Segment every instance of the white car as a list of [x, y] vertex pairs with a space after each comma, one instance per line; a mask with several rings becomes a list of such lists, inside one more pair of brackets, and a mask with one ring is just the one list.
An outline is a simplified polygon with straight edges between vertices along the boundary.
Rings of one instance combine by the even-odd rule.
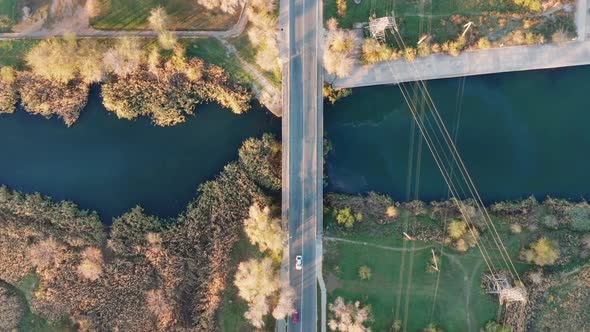
[[296, 270], [302, 270], [302, 257], [301, 255], [297, 255], [295, 259], [296, 262], [295, 267]]

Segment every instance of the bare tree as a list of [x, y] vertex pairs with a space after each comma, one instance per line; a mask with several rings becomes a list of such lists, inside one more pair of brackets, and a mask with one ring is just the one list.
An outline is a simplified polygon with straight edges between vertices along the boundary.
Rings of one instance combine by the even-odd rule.
[[117, 75], [123, 77], [137, 70], [141, 62], [143, 52], [142, 51], [138, 40], [130, 38], [121, 38], [114, 47], [108, 50], [104, 55], [103, 62], [105, 67]]
[[280, 293], [278, 301], [272, 313], [273, 317], [278, 320], [283, 319], [289, 315], [295, 312], [294, 303], [295, 293], [294, 289], [287, 284], [283, 284]]
[[279, 280], [278, 275], [272, 265], [272, 260], [269, 258], [264, 258], [261, 260], [251, 259], [245, 262], [239, 264], [234, 283], [238, 289], [238, 295], [249, 303], [249, 309], [244, 316], [256, 327], [260, 327], [264, 326], [263, 317], [269, 313], [270, 307], [268, 303], [269, 299], [279, 288]]
[[267, 251], [271, 252], [274, 255], [280, 255], [282, 248], [282, 236], [283, 234], [279, 220], [271, 216], [271, 212], [269, 208], [260, 209], [259, 204], [254, 204], [249, 211], [249, 218], [244, 221], [244, 229], [251, 243], [257, 245], [262, 252]]
[[58, 243], [58, 242], [51, 237], [35, 244], [30, 247], [28, 252], [28, 256], [32, 264], [33, 265], [41, 269], [55, 265], [57, 265], [60, 259], [61, 253], [63, 246]]
[[357, 36], [353, 33], [349, 31], [339, 30], [333, 30], [335, 31], [330, 31], [327, 38], [328, 46], [324, 51], [323, 57], [324, 67], [329, 74], [333, 74], [339, 77], [344, 77], [350, 74], [354, 66], [354, 60], [352, 56], [352, 53], [358, 40]]
[[242, 0], [197, 0], [197, 4], [198, 3], [206, 8], [211, 10], [214, 9], [219, 9], [224, 12], [231, 14], [235, 14], [237, 10], [242, 4]]
[[169, 23], [169, 18], [166, 12], [163, 7], [159, 6], [151, 10], [150, 14], [148, 18], [148, 22], [152, 30], [159, 32], [163, 30], [167, 30]]
[[370, 332], [370, 329], [363, 325], [371, 320], [371, 315], [369, 307], [360, 307], [360, 301], [345, 303], [342, 297], [337, 297], [333, 303], [329, 304], [328, 309], [331, 315], [331, 318], [328, 323], [330, 330], [344, 332]]
[[103, 272], [103, 266], [104, 262], [103, 258], [102, 253], [99, 248], [93, 247], [88, 247], [81, 253], [82, 260], [78, 268], [78, 274], [82, 277], [91, 281], [97, 280]]

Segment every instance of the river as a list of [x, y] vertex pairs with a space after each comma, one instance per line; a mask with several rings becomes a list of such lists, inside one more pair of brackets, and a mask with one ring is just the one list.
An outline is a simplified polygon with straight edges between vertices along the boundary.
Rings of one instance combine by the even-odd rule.
[[[458, 128], [457, 147], [483, 199], [487, 202], [535, 196], [542, 199], [548, 195], [579, 200], [590, 195], [590, 159], [588, 155], [590, 144], [590, 98], [588, 90], [590, 66], [538, 71], [498, 74], [458, 79], [447, 79], [428, 82], [428, 87], [445, 123], [451, 132]], [[447, 189], [430, 153], [424, 144], [421, 150], [421, 164], [417, 171], [412, 166], [412, 173], [420, 175], [411, 181], [409, 196], [407, 188], [411, 117], [396, 85], [354, 89], [353, 95], [325, 109], [325, 129], [333, 147], [327, 159], [328, 190], [348, 193], [383, 192], [398, 200], [418, 198], [426, 201], [447, 198]], [[459, 99], [461, 88], [464, 83], [463, 97]], [[412, 160], [416, 163], [419, 158], [415, 156]]]
[[2, 154], [0, 165], [0, 183], [27, 193], [40, 192], [59, 200], [65, 199], [73, 201], [83, 208], [97, 211], [106, 223], [138, 204], [144, 207], [147, 212], [165, 217], [176, 216], [196, 194], [198, 185], [214, 177], [229, 162], [237, 159], [239, 146], [248, 137], [259, 137], [266, 132], [280, 133], [280, 120], [260, 107], [255, 107], [245, 114], [237, 116], [215, 104], [199, 106], [195, 115], [182, 124], [165, 128], [152, 125], [148, 118], [143, 117], [134, 121], [120, 120], [113, 114], [105, 110], [102, 104], [98, 87], [93, 87], [88, 104], [82, 112], [79, 121], [68, 129], [59, 118], [47, 119], [18, 110], [15, 114], [0, 114], [0, 150]]
[[[0, 115], [0, 183], [25, 192], [40, 192], [58, 199], [72, 200], [84, 208], [98, 211], [106, 223], [138, 204], [151, 213], [166, 217], [178, 215], [195, 195], [198, 185], [215, 176], [227, 162], [237, 159], [239, 146], [244, 139], [267, 132], [280, 133], [280, 120], [257, 106], [245, 115], [236, 115], [214, 104], [201, 106], [186, 123], [166, 128], [156, 127], [145, 117], [134, 121], [120, 120], [102, 107], [98, 87], [91, 90], [89, 102], [75, 125], [68, 129], [57, 117], [50, 120], [21, 111]], [[493, 201], [526, 197], [532, 194], [541, 199], [547, 195], [576, 199], [588, 197], [590, 193], [590, 159], [587, 155], [590, 144], [590, 105], [587, 81], [590, 77], [590, 66], [552, 70], [492, 75], [431, 81], [428, 87], [449, 129], [454, 130], [460, 109], [457, 146], [484, 200]], [[406, 199], [411, 118], [396, 85], [354, 89], [353, 95], [325, 108], [325, 130], [334, 148], [327, 159], [328, 190], [351, 193], [384, 192], [399, 200]], [[428, 150], [423, 145], [418, 190], [409, 196], [427, 200], [446, 198], [447, 190]], [[457, 101], [459, 86], [465, 85], [459, 108]]]

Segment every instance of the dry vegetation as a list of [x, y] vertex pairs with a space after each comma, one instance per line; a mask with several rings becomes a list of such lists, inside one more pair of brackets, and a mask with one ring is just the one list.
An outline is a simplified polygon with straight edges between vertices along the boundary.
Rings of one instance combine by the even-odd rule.
[[[97, 214], [80, 210], [70, 202], [55, 203], [39, 194], [24, 195], [0, 186], [0, 253], [0, 279], [14, 286], [34, 272], [40, 279], [40, 284], [32, 293], [29, 305], [34, 313], [53, 321], [66, 317], [81, 330], [119, 331], [208, 331], [216, 329], [215, 314], [228, 278], [236, 267], [230, 266], [230, 251], [240, 235], [244, 219], [250, 218], [249, 209], [253, 204], [267, 205], [268, 201], [261, 188], [254, 183], [243, 166], [247, 161], [227, 165], [216, 179], [200, 186], [198, 196], [176, 220], [165, 220], [145, 214], [140, 206], [115, 219], [110, 232], [106, 234]], [[4, 317], [14, 317], [13, 322], [19, 319], [11, 298], [0, 303], [3, 324], [12, 324]], [[278, 294], [273, 299], [273, 304], [283, 303], [283, 309], [288, 300], [280, 300]]]
[[344, 77], [350, 74], [355, 64], [354, 52], [358, 39], [357, 35], [352, 31], [335, 29], [333, 30], [329, 30], [326, 39], [327, 46], [324, 50], [323, 57], [323, 65], [328, 74], [332, 74], [338, 77]]
[[87, 101], [90, 84], [102, 82], [104, 103], [107, 110], [114, 112], [119, 118], [132, 119], [143, 115], [150, 116], [156, 125], [169, 126], [186, 121], [186, 115], [193, 114], [195, 106], [204, 102], [215, 102], [235, 113], [243, 113], [250, 108], [251, 94], [242, 87], [230, 82], [229, 77], [221, 67], [206, 64], [203, 60], [196, 58], [187, 59], [184, 48], [168, 30], [169, 20], [163, 8], [155, 8], [149, 18], [150, 25], [158, 34], [158, 44], [149, 46], [137, 39], [119, 38], [115, 42], [95, 39], [78, 40], [75, 36], [69, 35], [62, 39], [50, 39], [44, 40], [31, 49], [26, 56], [27, 64], [31, 70], [18, 72], [9, 67], [0, 67], [0, 113], [13, 113], [19, 96], [26, 111], [48, 117], [57, 115], [69, 126], [75, 123]]

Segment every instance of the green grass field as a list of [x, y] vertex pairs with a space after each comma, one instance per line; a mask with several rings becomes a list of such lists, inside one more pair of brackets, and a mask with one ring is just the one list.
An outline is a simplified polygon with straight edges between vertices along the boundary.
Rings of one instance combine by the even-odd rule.
[[17, 6], [18, 0], [2, 0], [0, 3], [0, 32], [9, 31], [11, 26], [15, 24], [20, 16], [20, 12]]
[[180, 42], [186, 47], [187, 57], [199, 57], [210, 63], [220, 66], [228, 72], [232, 80], [250, 87], [253, 83], [253, 79], [248, 72], [245, 71], [236, 57], [232, 55], [228, 56], [225, 48], [221, 43], [221, 42], [213, 38], [208, 38], [204, 39], [184, 39]]
[[156, 7], [161, 6], [165, 9], [171, 19], [171, 28], [179, 30], [223, 30], [232, 26], [236, 23], [239, 16], [239, 10], [235, 15], [230, 15], [222, 12], [209, 10], [197, 4], [195, 0], [107, 0], [104, 5], [99, 16], [90, 21], [93, 28], [109, 30], [123, 30], [144, 29], [148, 28], [148, 24], [147, 19], [151, 10]]
[[[430, 247], [426, 244], [417, 242], [413, 243], [417, 248], [428, 247], [413, 253], [406, 252], [403, 277], [405, 281], [400, 285], [400, 272], [403, 253], [399, 251], [394, 251], [357, 244], [327, 241], [324, 247], [325, 252], [324, 263], [324, 278], [328, 280], [329, 302], [337, 296], [341, 296], [348, 301], [360, 300], [362, 304], [371, 304], [374, 320], [371, 325], [372, 331], [386, 331], [390, 329], [399, 310], [399, 319], [407, 322], [407, 331], [419, 331], [431, 322], [447, 331], [476, 331], [487, 321], [495, 318], [497, 310], [497, 301], [483, 292], [480, 287], [480, 276], [485, 267], [478, 253], [473, 250], [463, 256], [447, 249], [448, 256], [443, 256], [441, 263], [441, 271], [437, 296], [434, 298], [437, 274], [425, 272], [431, 255]], [[359, 279], [358, 270], [361, 265], [368, 265], [372, 271], [372, 278], [366, 282]], [[395, 247], [403, 247], [403, 240], [382, 238], [380, 243]], [[410, 264], [412, 273], [411, 286], [407, 282], [409, 278]], [[408, 249], [412, 243], [406, 243]]]
[[12, 66], [18, 68], [23, 68], [25, 65], [25, 61], [24, 57], [27, 51], [32, 47], [40, 41], [34, 40], [23, 40], [4, 40], [0, 41], [0, 66]]

